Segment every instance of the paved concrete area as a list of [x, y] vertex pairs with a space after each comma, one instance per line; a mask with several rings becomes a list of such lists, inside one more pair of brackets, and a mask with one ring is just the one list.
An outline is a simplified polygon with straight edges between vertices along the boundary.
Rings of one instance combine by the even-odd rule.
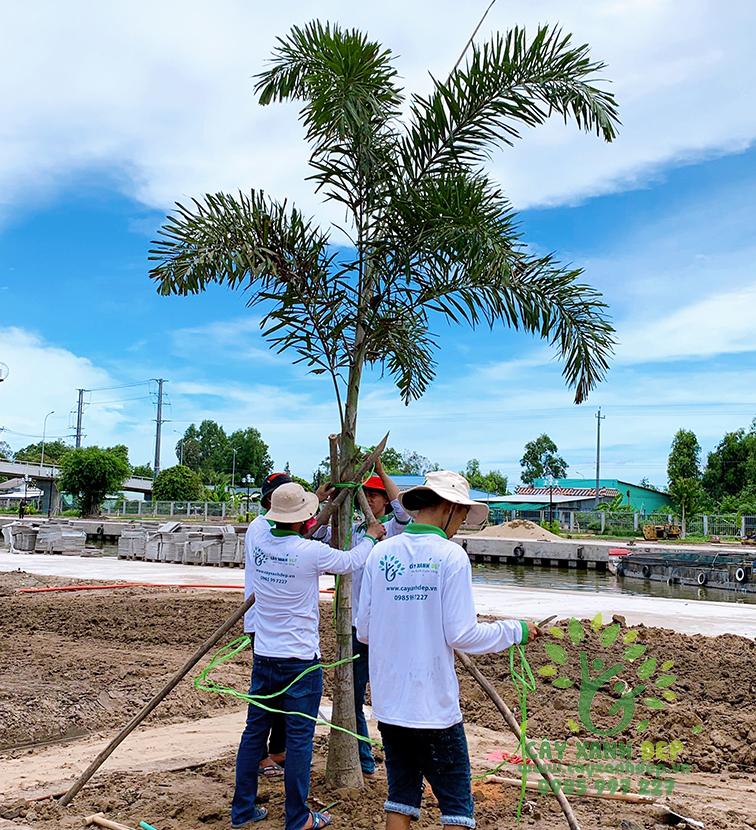
[[[473, 589], [478, 613], [539, 620], [555, 614], [560, 618], [592, 617], [600, 611], [607, 620], [614, 614], [622, 614], [629, 623], [668, 628], [684, 633], [716, 635], [730, 632], [756, 639], [756, 605], [625, 595], [609, 591], [598, 592], [545, 589], [535, 590], [503, 586], [474, 585]], [[214, 586], [237, 586], [241, 589], [244, 583], [244, 570], [237, 568], [225, 568], [120, 560], [110, 557], [90, 557], [12, 554], [2, 551], [0, 555], [0, 571], [22, 570], [32, 573], [82, 579], [130, 582], [161, 583], [175, 585], [200, 584]], [[333, 577], [321, 577], [321, 589], [333, 586]]]

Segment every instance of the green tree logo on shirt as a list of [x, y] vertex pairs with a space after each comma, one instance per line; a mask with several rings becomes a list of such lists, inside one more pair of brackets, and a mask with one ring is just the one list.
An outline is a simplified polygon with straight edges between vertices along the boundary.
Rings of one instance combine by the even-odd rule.
[[379, 566], [384, 574], [385, 578], [387, 582], [393, 582], [397, 576], [401, 576], [405, 570], [404, 566], [400, 560], [394, 555], [384, 555], [379, 562]]
[[260, 547], [255, 547], [253, 551], [255, 565], [258, 567], [262, 566], [267, 560], [268, 556]]

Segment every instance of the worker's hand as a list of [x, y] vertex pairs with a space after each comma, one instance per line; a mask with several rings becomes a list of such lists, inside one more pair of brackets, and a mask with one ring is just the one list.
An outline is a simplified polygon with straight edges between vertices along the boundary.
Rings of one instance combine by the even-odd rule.
[[381, 457], [379, 456], [375, 461], [374, 465], [376, 473], [380, 476], [384, 471]]
[[377, 541], [381, 540], [385, 536], [386, 532], [385, 526], [381, 523], [376, 521], [370, 524], [369, 524], [366, 531], [366, 535], [369, 535]]
[[528, 629], [528, 638], [527, 642], [529, 643], [535, 640], [540, 634], [540, 630], [536, 624], [531, 621], [526, 621]]
[[322, 503], [330, 498], [332, 498], [336, 491], [336, 487], [335, 489], [330, 482], [324, 482], [317, 488], [316, 493], [320, 502]]

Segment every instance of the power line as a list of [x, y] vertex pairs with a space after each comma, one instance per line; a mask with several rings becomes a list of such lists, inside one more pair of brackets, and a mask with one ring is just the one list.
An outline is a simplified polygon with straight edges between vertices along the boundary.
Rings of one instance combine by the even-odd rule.
[[139, 396], [126, 398], [101, 401], [91, 401], [85, 402], [85, 406], [101, 405], [105, 405], [125, 402], [139, 400], [144, 400], [154, 398], [153, 393], [148, 393], [150, 394]]
[[128, 388], [132, 388], [144, 385], [147, 385], [152, 382], [150, 378], [142, 381], [128, 384], [123, 384], [114, 386], [93, 388], [83, 390], [88, 392], [109, 391], [120, 389]]

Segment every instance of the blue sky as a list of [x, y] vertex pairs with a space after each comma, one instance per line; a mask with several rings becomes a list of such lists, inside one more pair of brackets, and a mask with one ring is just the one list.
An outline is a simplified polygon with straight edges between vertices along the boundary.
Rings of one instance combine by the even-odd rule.
[[[50, 5], [44, 18], [33, 10], [5, 9], [4, 31], [35, 25], [38, 36], [29, 55], [7, 42], [4, 54], [17, 73], [0, 138], [0, 357], [12, 370], [0, 391], [0, 437], [16, 449], [41, 433], [43, 417], [49, 410], [48, 435], [67, 435], [77, 387], [135, 386], [88, 394], [84, 421], [87, 443], [129, 443], [134, 463], [152, 458], [155, 377], [169, 380], [162, 465], [173, 463], [172, 447], [189, 422], [212, 416], [230, 429], [256, 425], [270, 444], [275, 461], [307, 476], [327, 451], [326, 437], [336, 426], [330, 387], [269, 352], [241, 296], [217, 288], [195, 298], [159, 298], [148, 280], [147, 248], [171, 201], [209, 190], [262, 185], [276, 195], [290, 195], [325, 222], [332, 218], [310, 193], [297, 115], [290, 107], [259, 109], [252, 100], [250, 75], [262, 65], [275, 35], [312, 14], [305, 3], [285, 3], [262, 21], [236, 2], [215, 13], [189, 2], [176, 23], [165, 9], [151, 16], [145, 3], [97, 8], [76, 31]], [[397, 447], [414, 449], [457, 470], [472, 456], [517, 480], [523, 444], [545, 430], [556, 440], [574, 475], [593, 476], [596, 406], [603, 407], [603, 469], [605, 476], [664, 483], [666, 455], [672, 435], [681, 426], [695, 429], [706, 451], [728, 430], [747, 425], [755, 415], [756, 177], [754, 62], [744, 30], [756, 15], [744, 2], [717, 13], [715, 4], [693, 2], [673, 37], [661, 38], [658, 28], [674, 16], [674, 4], [642, 0], [624, 3], [541, 3], [536, 20], [560, 20], [607, 62], [622, 108], [623, 136], [612, 146], [552, 124], [492, 160], [493, 171], [519, 207], [528, 242], [585, 268], [585, 279], [605, 292], [621, 341], [608, 379], [581, 408], [575, 406], [544, 346], [520, 334], [440, 328], [439, 378], [423, 400], [405, 409], [390, 382], [371, 375], [365, 385], [359, 438], [371, 444], [388, 428]], [[424, 89], [423, 69], [442, 67], [456, 59], [460, 28], [471, 28], [470, 14], [447, 2], [424, 18], [421, 7], [354, 11], [333, 1], [317, 13], [365, 27], [395, 47], [409, 88]], [[515, 2], [492, 12], [489, 29], [533, 20], [529, 5]], [[245, 50], [223, 46], [241, 37]]]

